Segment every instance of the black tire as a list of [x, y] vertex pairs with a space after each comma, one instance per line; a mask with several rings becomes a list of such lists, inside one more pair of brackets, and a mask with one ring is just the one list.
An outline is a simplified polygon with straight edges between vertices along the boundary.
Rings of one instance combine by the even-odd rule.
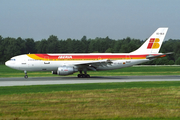
[[25, 75], [24, 78], [27, 79], [28, 77], [28, 75]]
[[86, 78], [86, 75], [84, 74], [82, 74], [82, 78]]
[[77, 77], [80, 78], [90, 78], [90, 75], [88, 74], [78, 74]]
[[90, 78], [90, 75], [88, 74], [85, 75], [86, 78]]
[[78, 78], [82, 78], [82, 75], [80, 74], [77, 75]]

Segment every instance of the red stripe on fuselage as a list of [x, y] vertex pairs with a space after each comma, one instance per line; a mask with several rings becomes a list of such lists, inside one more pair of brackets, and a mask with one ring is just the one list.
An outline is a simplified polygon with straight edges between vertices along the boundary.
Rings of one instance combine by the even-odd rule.
[[147, 54], [141, 55], [74, 55], [62, 54], [56, 55], [40, 54], [34, 54], [37, 56], [43, 59], [114, 59], [121, 58], [119, 59], [124, 58], [133, 58], [131, 59], [135, 58], [137, 59], [140, 58], [146, 58]]

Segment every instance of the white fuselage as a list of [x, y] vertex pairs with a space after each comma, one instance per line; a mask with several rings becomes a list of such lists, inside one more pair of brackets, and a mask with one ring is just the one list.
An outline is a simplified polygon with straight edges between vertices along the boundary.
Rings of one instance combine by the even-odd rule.
[[[78, 70], [79, 68], [75, 65], [82, 64], [92, 63], [95, 61], [93, 60], [58, 60], [47, 60], [33, 59], [31, 58], [27, 55], [21, 55], [12, 58], [4, 64], [7, 64], [5, 65], [14, 69], [26, 71], [55, 71], [59, 68], [58, 67], [65, 66], [69, 66], [76, 67]], [[126, 67], [129, 67], [133, 65], [143, 63], [149, 61], [149, 59], [137, 59], [129, 58], [131, 55], [127, 54], [117, 54], [119, 55], [123, 55], [128, 56], [128, 58], [121, 58], [122, 59], [115, 58], [118, 60], [109, 59], [113, 62], [110, 64], [106, 64], [105, 66], [102, 62], [102, 65], [97, 65], [99, 66], [95, 69], [98, 70], [107, 70], [118, 69]], [[116, 54], [103, 54], [106, 55], [118, 55]], [[84, 55], [82, 54], [81, 54], [79, 55]], [[65, 55], [64, 53], [63, 55]], [[68, 53], [67, 55], [69, 55]], [[96, 61], [98, 61], [97, 59]], [[59, 55], [60, 57], [60, 54]]]

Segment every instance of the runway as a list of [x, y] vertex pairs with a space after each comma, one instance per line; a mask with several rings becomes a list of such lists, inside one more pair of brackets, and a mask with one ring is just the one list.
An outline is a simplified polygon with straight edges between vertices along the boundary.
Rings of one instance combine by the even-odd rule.
[[137, 82], [154, 81], [180, 81], [180, 76], [95, 76], [90, 78], [86, 78], [68, 77], [62, 77], [58, 76], [60, 77], [29, 77], [28, 79], [20, 78], [0, 78], [0, 86], [19, 86], [36, 85], [42, 85], [59, 84], [72, 84], [89, 83], [104, 83], [121, 82]]

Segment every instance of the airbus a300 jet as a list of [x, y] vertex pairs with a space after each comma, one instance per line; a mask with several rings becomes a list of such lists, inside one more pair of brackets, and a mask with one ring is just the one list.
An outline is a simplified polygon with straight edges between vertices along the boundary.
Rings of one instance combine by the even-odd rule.
[[134, 51], [130, 53], [98, 53], [76, 54], [26, 54], [13, 57], [5, 63], [5, 65], [11, 68], [24, 71], [25, 75], [24, 78], [28, 78], [27, 71], [52, 71], [52, 74], [63, 75], [70, 75], [74, 73], [79, 71], [78, 77], [81, 78], [88, 78], [91, 76], [86, 72], [91, 70], [92, 71], [109, 70], [118, 69], [128, 67], [150, 61], [161, 57], [165, 57], [168, 53], [159, 53], [161, 46], [167, 32], [168, 28], [158, 28], [143, 44], [141, 47]]

